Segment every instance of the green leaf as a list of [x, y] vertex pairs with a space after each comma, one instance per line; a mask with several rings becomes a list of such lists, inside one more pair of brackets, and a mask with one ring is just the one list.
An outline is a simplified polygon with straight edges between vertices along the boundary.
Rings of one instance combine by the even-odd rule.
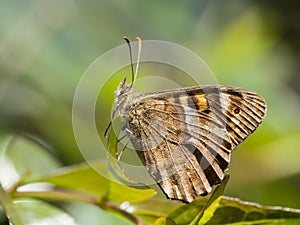
[[7, 158], [6, 152], [10, 142], [11, 142], [12, 138], [10, 135], [4, 135], [0, 134], [0, 180], [1, 184], [5, 190], [6, 189], [9, 188], [15, 185], [15, 183], [19, 182], [20, 178], [19, 174], [18, 174], [12, 161]]
[[300, 209], [295, 209], [279, 207], [274, 207], [262, 206], [256, 203], [247, 202], [227, 197], [223, 197], [220, 203], [219, 208], [215, 211], [214, 215], [207, 223], [208, 225], [211, 224], [300, 224]]
[[[33, 180], [30, 182], [48, 182], [53, 184], [60, 188], [83, 192], [83, 193], [87, 194], [92, 195], [99, 199], [103, 197], [108, 192], [109, 186], [109, 181], [104, 178], [98, 174], [95, 170], [86, 164], [82, 163], [82, 164], [73, 165], [71, 166], [62, 168], [53, 173], [52, 175]], [[105, 172], [105, 167], [103, 162], [93, 164], [93, 167], [104, 172]]]
[[100, 199], [104, 198], [111, 201], [118, 203], [122, 202], [127, 201], [131, 203], [143, 201], [150, 198], [154, 196], [155, 192], [151, 189], [146, 189], [146, 190], [129, 187], [125, 185], [108, 180], [95, 171], [101, 171], [101, 174], [109, 173], [106, 166], [106, 162], [100, 161], [92, 164], [90, 166], [85, 164], [81, 164], [63, 168], [56, 173], [51, 176], [44, 177], [39, 179], [33, 180], [31, 181], [40, 182], [48, 182], [54, 184], [58, 187], [75, 191], [79, 191], [92, 196], [100, 200]]
[[170, 218], [160, 218], [156, 221], [155, 221], [154, 225], [177, 225], [175, 221], [174, 221]]
[[165, 225], [166, 223], [166, 218], [160, 218], [155, 221], [154, 225]]
[[156, 193], [153, 189], [140, 189], [127, 186], [119, 183], [111, 182], [110, 188], [108, 196], [108, 199], [114, 202], [121, 203], [126, 201], [127, 202], [134, 203], [144, 201], [153, 197]]
[[41, 144], [27, 138], [20, 136], [14, 136], [11, 140], [7, 147], [6, 152], [7, 157], [12, 161], [19, 175], [28, 178], [33, 177], [31, 178], [43, 176], [60, 167], [60, 165], [57, 160], [55, 160], [53, 155], [50, 154], [48, 150], [44, 148]]
[[65, 207], [66, 211], [72, 215], [76, 220], [78, 224], [83, 225], [133, 225], [136, 223], [134, 223], [127, 218], [114, 213], [109, 212], [98, 207], [94, 205], [89, 204], [80, 202], [71, 202], [73, 203], [69, 204]]
[[[226, 185], [229, 179], [229, 174], [225, 175], [224, 179], [220, 185], [215, 189], [202, 211], [199, 215], [199, 222], [195, 220], [193, 221], [197, 222], [193, 224], [197, 224], [206, 224], [214, 214], [216, 210], [219, 206], [220, 201]], [[194, 223], [190, 223], [192, 224]]]
[[204, 207], [209, 198], [208, 196], [204, 197], [199, 197], [192, 202], [191, 203], [182, 205], [177, 208], [171, 212], [168, 216], [169, 217], [176, 221], [177, 224], [188, 224], [192, 222], [192, 221], [199, 213]]
[[288, 208], [278, 207], [262, 206], [256, 203], [247, 202], [227, 197], [222, 196], [225, 186], [228, 180], [229, 176], [225, 176], [224, 181], [215, 190], [210, 197], [200, 197], [190, 203], [185, 205], [181, 205], [174, 210], [166, 217], [158, 218], [155, 222], [155, 224], [173, 224], [169, 221], [173, 221], [178, 225], [183, 224], [208, 224], [206, 225], [215, 224], [300, 224], [300, 210]]
[[142, 202], [130, 205], [130, 209], [133, 213], [146, 222], [150, 224], [154, 224], [155, 221], [161, 217], [167, 217], [168, 214], [177, 206], [184, 204], [178, 201], [165, 200], [155, 199], [149, 199], [149, 200]]
[[26, 224], [35, 225], [33, 224], [54, 225], [52, 224], [59, 225], [75, 225], [77, 224], [72, 216], [61, 210], [45, 202], [36, 200], [22, 200], [20, 201], [16, 201], [15, 204], [20, 210], [22, 217]]

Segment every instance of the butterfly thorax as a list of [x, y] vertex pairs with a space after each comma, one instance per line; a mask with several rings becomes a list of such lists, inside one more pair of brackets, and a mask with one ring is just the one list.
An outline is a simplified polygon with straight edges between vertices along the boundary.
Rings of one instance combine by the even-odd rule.
[[114, 111], [113, 117], [121, 116], [123, 117], [128, 111], [128, 109], [132, 104], [134, 100], [139, 94], [133, 91], [133, 89], [132, 85], [130, 85], [126, 84], [126, 79], [124, 79], [119, 85], [117, 89], [116, 89], [114, 93], [115, 97], [115, 101], [116, 105]]

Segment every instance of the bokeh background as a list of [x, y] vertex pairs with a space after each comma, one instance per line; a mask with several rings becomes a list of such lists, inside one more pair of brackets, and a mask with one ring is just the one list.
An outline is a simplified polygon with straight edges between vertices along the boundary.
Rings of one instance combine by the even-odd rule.
[[[300, 117], [300, 81], [299, 77], [300, 37], [300, 3], [296, 1], [240, 1], [236, 0], [222, 1], [193, 0], [189, 1], [121, 1], [89, 0], [85, 1], [73, 0], [45, 0], [9, 1], [1, 0], [0, 15], [0, 135], [21, 135], [37, 140], [47, 147], [62, 165], [68, 165], [84, 161], [75, 142], [72, 127], [72, 103], [76, 87], [81, 77], [90, 64], [98, 57], [107, 51], [123, 43], [122, 37], [127, 34], [133, 41], [137, 34], [147, 41], [153, 39], [174, 42], [190, 49], [200, 56], [210, 67], [220, 84], [243, 87], [260, 93], [266, 100], [268, 107], [267, 117], [257, 131], [233, 152], [230, 170], [231, 178], [226, 189], [226, 195], [267, 205], [277, 205], [300, 208]], [[107, 90], [104, 110], [110, 110], [113, 99], [113, 91], [120, 80], [116, 80]], [[99, 122], [98, 127], [101, 134], [109, 121], [108, 117]]]

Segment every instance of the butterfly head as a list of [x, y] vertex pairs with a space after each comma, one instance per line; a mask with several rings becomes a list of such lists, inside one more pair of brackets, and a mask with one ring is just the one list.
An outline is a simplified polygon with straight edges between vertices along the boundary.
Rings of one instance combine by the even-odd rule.
[[116, 106], [113, 114], [113, 118], [118, 116], [119, 115], [123, 115], [124, 110], [128, 102], [130, 101], [133, 90], [133, 88], [131, 84], [127, 84], [126, 81], [126, 76], [115, 91], [114, 93]]

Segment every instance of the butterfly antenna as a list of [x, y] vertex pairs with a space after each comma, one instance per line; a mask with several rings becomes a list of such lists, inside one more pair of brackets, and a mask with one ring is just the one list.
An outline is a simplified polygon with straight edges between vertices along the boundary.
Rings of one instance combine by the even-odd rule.
[[135, 78], [133, 65], [132, 58], [132, 51], [130, 42], [128, 37], [127, 36], [123, 36], [123, 38], [126, 42], [129, 48], [130, 58], [131, 69], [132, 75], [132, 81], [131, 86], [133, 85], [134, 79]]
[[[134, 80], [135, 82], [138, 72], [138, 71], [140, 60], [141, 51], [142, 45], [142, 41], [140, 37], [138, 36], [137, 35], [136, 39], [138, 43], [138, 51], [137, 62], [135, 74]], [[133, 85], [133, 82], [132, 83]]]

